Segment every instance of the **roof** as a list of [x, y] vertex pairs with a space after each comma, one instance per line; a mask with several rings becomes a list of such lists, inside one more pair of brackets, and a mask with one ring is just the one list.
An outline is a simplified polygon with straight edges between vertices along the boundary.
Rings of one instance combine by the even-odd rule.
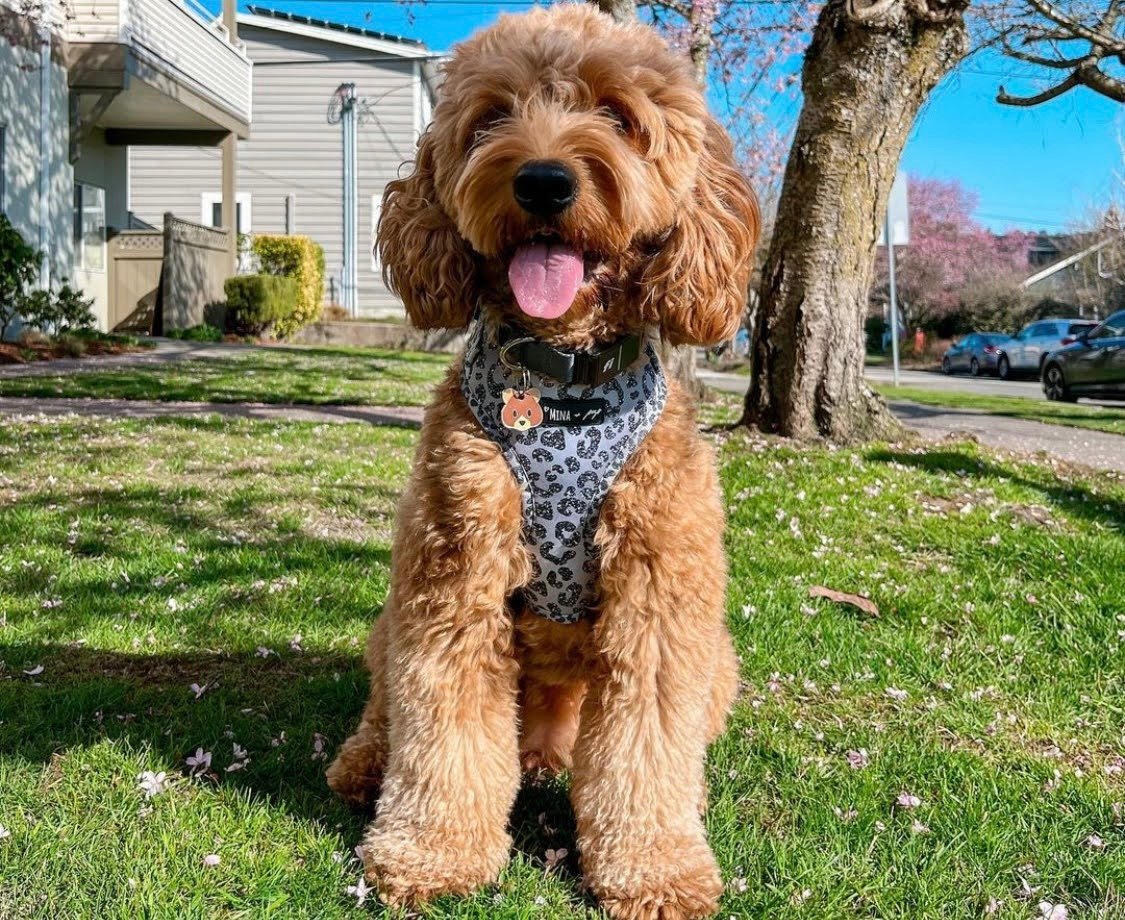
[[255, 5], [248, 5], [246, 14], [240, 13], [238, 19], [241, 24], [305, 35], [309, 37], [370, 49], [409, 58], [428, 58], [436, 56], [421, 41], [391, 34]]
[[1030, 276], [1021, 283], [1020, 288], [1025, 290], [1066, 268], [1079, 262], [1090, 256], [1099, 252], [1113, 242], [1114, 237], [1109, 236], [1057, 262]]

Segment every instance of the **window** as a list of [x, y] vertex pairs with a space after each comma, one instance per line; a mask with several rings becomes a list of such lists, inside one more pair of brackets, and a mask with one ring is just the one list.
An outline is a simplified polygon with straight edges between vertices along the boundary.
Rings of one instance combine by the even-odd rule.
[[77, 266], [80, 270], [91, 272], [105, 272], [106, 259], [105, 193], [104, 189], [91, 185], [79, 183], [75, 185], [74, 229], [76, 246]]
[[1067, 330], [1067, 335], [1074, 336], [1079, 335], [1092, 329], [1097, 324], [1088, 322], [1077, 323], [1078, 322], [1070, 324]]
[[[200, 223], [206, 226], [217, 227], [222, 227], [222, 193], [202, 193], [201, 198], [201, 210]], [[250, 193], [237, 193], [236, 198], [236, 222], [239, 234], [250, 234], [252, 226], [252, 218], [251, 197]]]
[[377, 233], [378, 223], [381, 212], [382, 196], [382, 192], [371, 195], [371, 239], [372, 243], [371, 258], [371, 270], [377, 276], [381, 275], [382, 268], [378, 250], [378, 242]]

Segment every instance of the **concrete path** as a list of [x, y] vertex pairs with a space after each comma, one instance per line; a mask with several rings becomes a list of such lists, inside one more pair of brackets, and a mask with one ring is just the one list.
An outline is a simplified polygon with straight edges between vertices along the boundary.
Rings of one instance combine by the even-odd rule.
[[420, 427], [423, 409], [418, 407], [370, 406], [350, 405], [324, 406], [253, 403], [215, 403], [106, 399], [19, 397], [0, 397], [0, 418], [77, 415], [122, 419], [144, 419], [170, 417], [198, 417], [219, 416], [225, 418], [276, 421], [294, 421], [324, 423], [361, 422], [371, 424]]
[[[923, 406], [909, 402], [891, 401], [890, 408], [903, 423], [929, 440], [938, 441], [963, 433], [988, 446], [1017, 453], [1039, 453], [1101, 469], [1125, 471], [1125, 437], [1101, 432], [1003, 417], [975, 410]], [[64, 416], [69, 415], [140, 419], [170, 417], [218, 417], [239, 419], [296, 421], [320, 423], [358, 423], [419, 427], [423, 410], [419, 407], [362, 406], [356, 405], [322, 406], [250, 403], [233, 404], [100, 399], [29, 398], [0, 397], [0, 417]]]
[[191, 342], [168, 339], [153, 339], [154, 347], [143, 351], [112, 355], [101, 355], [85, 358], [63, 359], [25, 364], [0, 364], [0, 378], [13, 377], [49, 376], [65, 373], [95, 372], [124, 367], [139, 367], [165, 364], [181, 360], [224, 358], [235, 352], [271, 347], [236, 343], [219, 343]]
[[[1060, 459], [1102, 469], [1125, 471], [1125, 436], [1086, 429], [999, 416], [980, 410], [921, 405], [891, 398], [887, 402], [895, 416], [905, 425], [929, 440], [941, 440], [959, 433], [970, 435], [988, 446], [1018, 453], [1045, 453]], [[747, 390], [748, 378], [744, 376], [702, 371], [698, 375], [706, 384], [722, 391], [741, 394]], [[951, 378], [919, 372], [908, 372], [946, 382]], [[958, 385], [966, 381], [962, 378], [953, 378]], [[984, 381], [1006, 385], [1008, 382]], [[1125, 407], [1118, 403], [1118, 407], [1125, 413]]]
[[970, 435], [982, 444], [1016, 453], [1041, 453], [1063, 460], [1105, 470], [1125, 471], [1125, 436], [1083, 428], [1051, 424], [990, 414], [982, 410], [929, 406], [904, 401], [888, 400], [888, 405], [896, 418], [928, 440], [937, 441], [962, 433]]

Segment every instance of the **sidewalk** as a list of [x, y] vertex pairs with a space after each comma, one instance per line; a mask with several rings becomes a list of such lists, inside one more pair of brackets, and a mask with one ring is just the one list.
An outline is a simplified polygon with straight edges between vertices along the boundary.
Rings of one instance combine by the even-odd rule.
[[223, 358], [234, 352], [256, 349], [269, 346], [246, 345], [237, 343], [216, 343], [183, 341], [168, 339], [156, 339], [154, 348], [142, 351], [111, 355], [100, 355], [94, 358], [59, 359], [28, 364], [0, 364], [0, 378], [13, 377], [51, 376], [63, 373], [78, 372], [95, 372], [125, 367], [158, 365], [183, 360]]
[[221, 403], [104, 399], [28, 397], [0, 397], [0, 418], [10, 417], [59, 416], [73, 415], [125, 419], [174, 418], [219, 416], [224, 418], [272, 421], [290, 421], [324, 423], [363, 422], [369, 424], [420, 427], [423, 411], [421, 407], [350, 405], [326, 405], [322, 406], [254, 403]]

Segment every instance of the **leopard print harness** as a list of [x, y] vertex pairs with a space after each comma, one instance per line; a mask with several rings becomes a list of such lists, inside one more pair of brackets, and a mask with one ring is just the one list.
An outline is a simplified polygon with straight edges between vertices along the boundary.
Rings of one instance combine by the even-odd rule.
[[501, 363], [499, 346], [484, 322], [478, 319], [468, 337], [460, 381], [461, 392], [482, 429], [500, 448], [523, 493], [523, 538], [532, 562], [532, 577], [521, 593], [529, 610], [558, 623], [575, 623], [595, 607], [599, 558], [594, 537], [602, 505], [618, 474], [659, 419], [666, 400], [667, 384], [658, 356], [650, 344], [645, 345], [639, 358], [623, 372], [599, 386], [565, 385], [532, 372], [522, 385], [538, 388], [544, 400], [562, 402], [605, 400], [604, 419], [592, 425], [546, 424], [520, 431], [505, 427], [501, 421], [504, 389], [520, 386], [522, 382]]

